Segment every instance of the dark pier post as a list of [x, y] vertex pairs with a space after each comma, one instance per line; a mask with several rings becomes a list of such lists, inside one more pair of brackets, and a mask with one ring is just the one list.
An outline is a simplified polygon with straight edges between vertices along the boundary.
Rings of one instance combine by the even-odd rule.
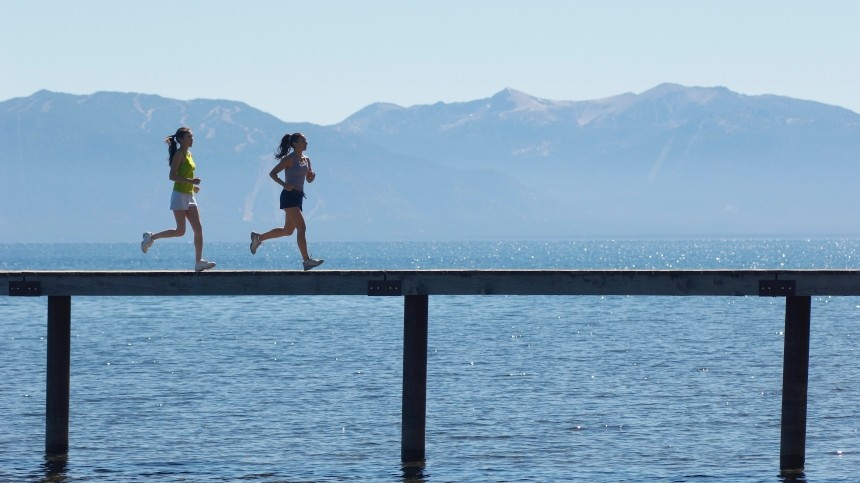
[[810, 334], [811, 296], [787, 296], [786, 303], [784, 354], [780, 455], [780, 470], [784, 473], [803, 473], [805, 462], [805, 454]]
[[71, 338], [70, 334], [71, 316], [71, 296], [48, 296], [47, 367], [46, 398], [46, 434], [45, 447], [46, 455], [51, 456], [66, 454], [68, 450], [70, 378], [70, 354]]
[[405, 299], [404, 314], [404, 339], [402, 417], [401, 459], [402, 463], [422, 463], [425, 458], [426, 396], [427, 374], [428, 320], [428, 295], [406, 295]]

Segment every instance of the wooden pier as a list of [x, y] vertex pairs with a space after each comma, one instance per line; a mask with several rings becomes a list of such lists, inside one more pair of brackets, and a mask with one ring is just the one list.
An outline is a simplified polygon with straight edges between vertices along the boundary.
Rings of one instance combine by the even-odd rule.
[[330, 295], [399, 296], [404, 298], [404, 341], [401, 446], [401, 460], [405, 465], [425, 460], [428, 309], [430, 295], [508, 295], [751, 296], [782, 297], [786, 299], [780, 454], [780, 471], [784, 473], [803, 472], [805, 457], [811, 301], [812, 296], [860, 296], [860, 271], [849, 270], [441, 270], [347, 271], [321, 271], [310, 272], [290, 271], [215, 271], [199, 273], [184, 271], [0, 271], [0, 296], [21, 297], [48, 297], [47, 318], [46, 456], [62, 455], [68, 452], [69, 424], [69, 390], [71, 339], [71, 296], [203, 296]]

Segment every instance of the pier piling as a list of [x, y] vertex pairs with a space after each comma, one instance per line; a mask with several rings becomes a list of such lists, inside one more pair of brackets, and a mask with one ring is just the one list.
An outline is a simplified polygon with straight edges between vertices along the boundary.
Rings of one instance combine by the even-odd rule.
[[780, 457], [780, 471], [784, 473], [803, 473], [805, 460], [809, 360], [811, 305], [811, 296], [787, 296], [786, 302], [783, 368], [783, 378]]
[[428, 309], [429, 301], [427, 295], [406, 295], [404, 303], [404, 327], [402, 409], [401, 458], [402, 463], [422, 463], [425, 458], [426, 399], [427, 373], [428, 321]]
[[48, 296], [46, 404], [46, 430], [45, 451], [47, 456], [62, 455], [68, 452], [69, 430], [70, 365], [71, 338], [70, 334], [71, 318], [71, 296], [55, 296]]

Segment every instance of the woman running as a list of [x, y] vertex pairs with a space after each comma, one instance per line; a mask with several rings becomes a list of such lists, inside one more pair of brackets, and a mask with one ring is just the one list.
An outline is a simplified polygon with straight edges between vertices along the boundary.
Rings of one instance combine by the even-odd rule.
[[[280, 207], [285, 213], [285, 221], [283, 227], [274, 228], [262, 234], [255, 232], [251, 232], [250, 250], [253, 255], [265, 240], [291, 235], [296, 231], [296, 241], [303, 260], [303, 269], [307, 271], [322, 264], [324, 260], [309, 257], [306, 238], [306, 224], [302, 212], [302, 202], [305, 197], [304, 190], [304, 182], [312, 183], [316, 176], [311, 166], [311, 159], [304, 155], [308, 145], [306, 137], [300, 133], [287, 134], [282, 138], [274, 157], [280, 162], [270, 171], [269, 176], [283, 188], [280, 197]], [[279, 176], [282, 171], [285, 173], [283, 181]]]
[[194, 194], [199, 191], [200, 178], [194, 177], [194, 171], [196, 167], [189, 149], [193, 144], [193, 134], [188, 127], [180, 127], [173, 136], [165, 137], [165, 143], [168, 144], [170, 170], [169, 179], [174, 182], [170, 205], [170, 209], [173, 211], [176, 223], [176, 228], [162, 231], [157, 233], [147, 232], [143, 234], [143, 240], [140, 247], [145, 254], [155, 241], [163, 238], [180, 237], [184, 235], [186, 230], [186, 219], [191, 226], [194, 233], [194, 242], [196, 262], [195, 267], [196, 272], [213, 268], [216, 263], [202, 259], [203, 245], [203, 232], [198, 208]]

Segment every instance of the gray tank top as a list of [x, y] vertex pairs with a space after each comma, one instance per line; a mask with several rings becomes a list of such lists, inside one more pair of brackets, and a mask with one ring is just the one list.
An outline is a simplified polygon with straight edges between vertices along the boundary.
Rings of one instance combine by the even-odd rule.
[[306, 159], [302, 157], [302, 161], [298, 163], [294, 160], [292, 167], [286, 168], [285, 171], [285, 183], [292, 186], [295, 189], [303, 192], [303, 188], [308, 170], [308, 165]]

